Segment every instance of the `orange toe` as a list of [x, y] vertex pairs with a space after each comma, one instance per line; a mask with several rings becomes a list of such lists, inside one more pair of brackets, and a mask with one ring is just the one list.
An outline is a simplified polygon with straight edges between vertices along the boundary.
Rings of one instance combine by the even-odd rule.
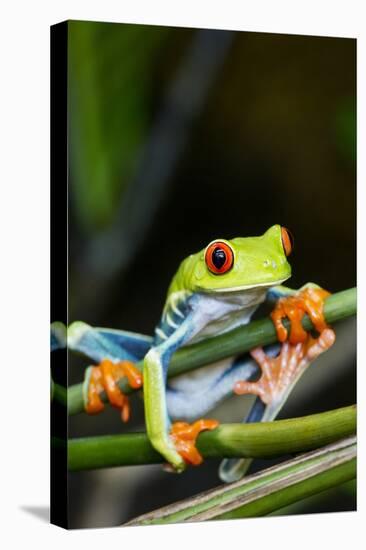
[[99, 395], [105, 390], [110, 404], [121, 411], [121, 417], [124, 422], [128, 421], [130, 414], [130, 407], [128, 397], [119, 389], [118, 382], [122, 377], [126, 376], [131, 387], [138, 390], [142, 385], [142, 374], [133, 363], [126, 361], [115, 363], [105, 358], [99, 365], [92, 368], [89, 382], [88, 393], [88, 403], [85, 410], [90, 414], [98, 413], [105, 407]]
[[206, 430], [214, 430], [219, 424], [218, 420], [205, 419], [201, 419], [191, 424], [184, 422], [177, 422], [172, 425], [170, 434], [173, 441], [178, 452], [187, 463], [193, 465], [198, 465], [203, 462], [203, 458], [196, 448], [196, 440], [200, 432]]
[[88, 414], [96, 414], [104, 409], [104, 404], [100, 397], [100, 394], [104, 389], [102, 381], [102, 375], [99, 367], [91, 367], [91, 374], [89, 379], [88, 392], [88, 400], [85, 409]]
[[[325, 299], [331, 294], [327, 291], [320, 288], [313, 288], [309, 287], [299, 291], [294, 295], [280, 298], [271, 314], [271, 317], [275, 327], [279, 341], [284, 342], [288, 339], [291, 344], [302, 343], [307, 340], [307, 333], [302, 326], [302, 320], [305, 314], [308, 314], [316, 330], [320, 333], [327, 327], [323, 311]], [[288, 338], [288, 332], [282, 321], [284, 318], [288, 318], [291, 324], [290, 335]]]
[[335, 334], [332, 329], [326, 328], [321, 333], [318, 338], [314, 338], [310, 335], [306, 335], [306, 341], [292, 345], [289, 341], [283, 342], [279, 355], [275, 357], [268, 356], [261, 347], [251, 350], [251, 355], [261, 369], [261, 375], [257, 382], [238, 381], [234, 384], [233, 392], [240, 395], [247, 394], [257, 395], [267, 405], [280, 400], [288, 394], [288, 389], [294, 386], [299, 377], [317, 357], [329, 349], [335, 343]]

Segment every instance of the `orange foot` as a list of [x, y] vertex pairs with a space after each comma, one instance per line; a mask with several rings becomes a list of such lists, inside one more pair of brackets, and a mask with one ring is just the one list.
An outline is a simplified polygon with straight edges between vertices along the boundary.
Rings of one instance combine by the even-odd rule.
[[238, 381], [234, 386], [234, 392], [237, 394], [253, 394], [259, 396], [266, 405], [270, 405], [283, 402], [285, 398], [298, 379], [308, 366], [313, 361], [321, 354], [332, 346], [335, 340], [335, 334], [332, 329], [326, 328], [321, 333], [319, 337], [315, 339], [306, 334], [306, 341], [295, 344], [285, 342], [282, 346], [280, 354], [276, 357], [270, 357], [265, 354], [262, 348], [255, 348], [250, 353], [260, 367], [262, 372], [260, 379], [254, 383], [243, 381]]
[[301, 342], [306, 342], [307, 338], [307, 333], [302, 326], [302, 320], [305, 314], [308, 314], [316, 330], [320, 333], [327, 327], [324, 317], [323, 311], [324, 301], [330, 294], [327, 290], [319, 288], [308, 287], [299, 291], [295, 295], [283, 297], [278, 300], [274, 309], [271, 314], [271, 317], [277, 333], [278, 341], [285, 342], [288, 336], [288, 332], [281, 320], [286, 317], [290, 320], [291, 325], [289, 341], [292, 345]]
[[178, 452], [186, 462], [187, 464], [198, 465], [203, 462], [203, 458], [198, 451], [195, 445], [197, 437], [201, 431], [215, 429], [219, 424], [218, 420], [201, 419], [191, 424], [184, 422], [177, 422], [172, 425], [170, 435]]
[[99, 412], [104, 409], [104, 404], [100, 396], [101, 392], [105, 391], [111, 405], [117, 408], [121, 411], [121, 417], [124, 423], [128, 421], [130, 414], [130, 407], [128, 398], [120, 389], [117, 383], [122, 377], [126, 376], [130, 386], [134, 389], [139, 389], [142, 385], [142, 374], [133, 363], [126, 361], [115, 363], [105, 358], [99, 365], [90, 368], [87, 392], [87, 403], [85, 409], [87, 413], [94, 414]]

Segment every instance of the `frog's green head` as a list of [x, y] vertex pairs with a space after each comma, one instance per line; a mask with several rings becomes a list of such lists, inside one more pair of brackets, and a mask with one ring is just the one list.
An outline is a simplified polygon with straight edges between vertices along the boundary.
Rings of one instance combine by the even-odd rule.
[[291, 276], [291, 268], [287, 260], [292, 248], [292, 239], [289, 232], [279, 225], [274, 225], [259, 237], [235, 238], [231, 240], [217, 239], [209, 244], [206, 248], [184, 260], [172, 282], [170, 292], [185, 290], [196, 292], [230, 292], [264, 286], [270, 286], [282, 283]]

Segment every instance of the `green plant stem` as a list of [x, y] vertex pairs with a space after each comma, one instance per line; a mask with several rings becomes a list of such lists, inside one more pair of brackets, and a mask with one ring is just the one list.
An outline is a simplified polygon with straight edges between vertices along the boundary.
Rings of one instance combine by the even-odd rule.
[[[271, 344], [277, 341], [276, 332], [272, 322], [268, 317], [235, 329], [231, 331], [180, 349], [172, 357], [168, 373], [169, 378], [225, 358], [247, 352], [257, 346]], [[332, 295], [325, 301], [324, 312], [326, 320], [330, 324], [341, 319], [348, 317], [356, 313], [356, 287]], [[84, 411], [84, 407], [82, 395], [82, 383], [69, 387], [67, 397], [69, 414], [73, 415]], [[119, 388], [125, 393], [133, 391], [124, 379], [120, 379]], [[312, 329], [312, 324], [308, 316], [304, 316], [302, 325], [307, 330]], [[102, 392], [101, 396], [103, 401], [107, 401], [106, 395]], [[135, 365], [142, 370], [142, 361]], [[289, 328], [289, 321], [285, 320], [284, 325]], [[57, 400], [57, 392], [54, 396]]]
[[141, 516], [131, 521], [128, 525], [139, 525], [182, 522], [187, 521], [199, 521], [263, 516], [292, 503], [350, 480], [356, 476], [356, 444], [355, 437], [351, 437], [296, 458], [243, 479], [238, 482], [229, 485], [225, 485]]
[[[204, 458], [215, 457], [237, 457], [264, 458], [314, 449], [355, 433], [356, 427], [356, 405], [330, 411], [298, 418], [265, 423], [238, 424], [223, 424], [213, 431], [207, 431], [200, 434], [197, 440], [197, 447]], [[68, 459], [69, 469], [73, 471], [117, 466], [138, 465], [164, 462], [163, 457], [154, 449], [145, 433], [130, 433], [119, 435], [111, 435], [72, 439], [68, 440]]]
[[53, 399], [54, 399], [61, 404], [65, 406], [67, 406], [69, 394], [65, 387], [55, 383], [51, 380], [51, 394]]

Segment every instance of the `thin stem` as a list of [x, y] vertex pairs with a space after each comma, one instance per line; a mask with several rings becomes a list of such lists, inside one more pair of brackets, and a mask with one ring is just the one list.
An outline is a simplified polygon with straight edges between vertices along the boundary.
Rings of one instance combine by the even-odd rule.
[[65, 387], [53, 382], [53, 380], [51, 380], [51, 397], [61, 404], [65, 406], [67, 406], [67, 405], [69, 394]]
[[[268, 317], [237, 328], [231, 331], [180, 349], [173, 356], [169, 368], [168, 374], [169, 378], [228, 357], [247, 352], [257, 346], [271, 344], [277, 341], [276, 333], [272, 322]], [[325, 318], [330, 324], [341, 319], [354, 315], [356, 311], [356, 287], [331, 295], [326, 301], [324, 307]], [[73, 415], [84, 411], [84, 407], [82, 395], [82, 384], [77, 384], [69, 387], [67, 397], [69, 414]], [[125, 379], [121, 379], [119, 383], [121, 389], [125, 394], [133, 391], [127, 383]], [[307, 331], [313, 327], [308, 315], [303, 318], [303, 326]], [[143, 363], [139, 362], [136, 366], [142, 370]], [[289, 329], [289, 322], [285, 320], [284, 325]], [[102, 399], [106, 402], [106, 394], [101, 394]], [[57, 400], [57, 392], [54, 396]]]
[[[356, 427], [356, 406], [350, 406], [330, 411], [298, 418], [265, 423], [239, 424], [223, 424], [214, 430], [201, 433], [197, 440], [197, 447], [204, 458], [215, 457], [246, 457], [250, 458], [271, 457], [291, 453], [296, 453], [316, 448], [355, 433]], [[130, 465], [139, 465], [151, 463], [160, 463], [164, 461], [162, 457], [152, 446], [145, 433], [128, 433], [128, 434], [70, 439], [68, 443], [68, 461], [70, 471]]]
[[140, 525], [183, 522], [188, 521], [202, 521], [216, 519], [226, 519], [263, 516], [299, 500], [318, 493], [356, 477], [356, 444], [355, 437], [351, 437], [301, 456], [243, 479], [238, 482], [229, 485], [225, 485], [149, 513], [132, 520], [128, 525]]

